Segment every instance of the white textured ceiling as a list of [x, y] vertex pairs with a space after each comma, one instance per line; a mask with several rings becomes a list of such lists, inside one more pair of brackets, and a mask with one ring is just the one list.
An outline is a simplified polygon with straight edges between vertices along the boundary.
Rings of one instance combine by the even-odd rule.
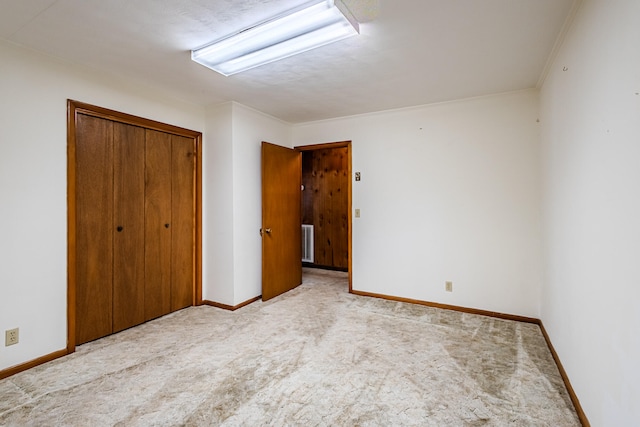
[[343, 0], [361, 23], [361, 35], [229, 77], [224, 77], [190, 60], [190, 50], [300, 4], [308, 0], [0, 0], [0, 38], [79, 64], [139, 82], [167, 95], [205, 106], [233, 100], [292, 123], [296, 123], [536, 87], [565, 21], [570, 14], [575, 0]]

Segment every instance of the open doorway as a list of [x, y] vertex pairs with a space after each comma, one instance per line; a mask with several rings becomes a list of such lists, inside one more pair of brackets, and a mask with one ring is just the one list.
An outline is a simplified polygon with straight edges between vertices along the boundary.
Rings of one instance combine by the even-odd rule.
[[349, 292], [351, 289], [351, 141], [297, 147], [295, 148], [302, 152], [302, 185], [301, 212], [303, 240], [303, 274], [327, 274], [348, 278]]
[[[262, 225], [260, 232], [262, 239], [262, 299], [266, 301], [294, 288], [302, 283], [301, 229], [302, 221], [302, 153], [313, 151], [338, 148], [346, 148], [346, 174], [342, 172], [343, 178], [339, 193], [343, 193], [346, 184], [347, 203], [338, 210], [339, 221], [331, 220], [335, 224], [342, 224], [342, 219], [346, 218], [346, 227], [341, 227], [342, 237], [347, 236], [346, 255], [331, 255], [333, 259], [343, 256], [347, 258], [347, 271], [342, 273], [347, 275], [348, 291], [352, 292], [352, 223], [351, 216], [352, 206], [351, 190], [351, 141], [298, 147], [292, 149], [264, 142], [262, 144]], [[322, 212], [322, 225], [326, 227], [328, 215]], [[324, 174], [329, 174], [330, 168], [326, 166], [319, 169]], [[325, 233], [313, 240], [327, 240]], [[323, 263], [315, 266], [325, 266], [325, 270], [330, 266]], [[329, 247], [337, 246], [334, 241]], [[344, 264], [338, 268], [344, 269]]]

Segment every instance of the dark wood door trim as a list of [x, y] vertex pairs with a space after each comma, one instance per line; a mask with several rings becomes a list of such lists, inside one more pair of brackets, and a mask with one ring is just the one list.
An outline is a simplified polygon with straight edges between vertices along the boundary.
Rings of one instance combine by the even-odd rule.
[[145, 128], [195, 139], [201, 139], [202, 133], [184, 128], [124, 113], [72, 100], [68, 100], [68, 119], [72, 119], [77, 114], [84, 114], [117, 122], [129, 124]]
[[68, 221], [67, 225], [68, 251], [67, 324], [67, 353], [75, 352], [76, 310], [76, 281], [75, 268], [77, 260], [76, 245], [76, 121], [79, 114], [97, 117], [113, 121], [164, 132], [192, 139], [194, 143], [196, 160], [194, 173], [195, 205], [194, 272], [193, 305], [202, 305], [202, 158], [201, 153], [202, 133], [184, 128], [76, 101], [68, 99], [67, 104], [67, 191]]
[[312, 151], [316, 150], [347, 147], [348, 177], [348, 216], [347, 214], [348, 222], [348, 270], [349, 292], [352, 293], [352, 215], [352, 184], [353, 180], [352, 171], [352, 141], [342, 141], [338, 142], [299, 146], [293, 148], [299, 151]]

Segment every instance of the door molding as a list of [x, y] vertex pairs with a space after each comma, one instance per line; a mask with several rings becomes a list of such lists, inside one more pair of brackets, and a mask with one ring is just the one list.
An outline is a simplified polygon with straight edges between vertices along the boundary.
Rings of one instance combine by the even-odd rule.
[[348, 221], [348, 271], [349, 293], [353, 293], [352, 286], [352, 205], [352, 184], [353, 180], [352, 171], [352, 141], [341, 141], [337, 142], [334, 142], [293, 147], [300, 152], [337, 148], [347, 148], [348, 187], [347, 190], [348, 196], [347, 205], [348, 213], [347, 217]]
[[194, 140], [195, 154], [194, 189], [195, 193], [194, 268], [193, 300], [191, 305], [202, 305], [202, 158], [201, 153], [202, 133], [156, 121], [96, 106], [72, 100], [67, 100], [67, 232], [68, 244], [67, 275], [68, 279], [67, 294], [67, 353], [75, 352], [76, 310], [76, 288], [77, 284], [76, 271], [76, 171], [76, 123], [78, 114], [91, 116], [163, 132], [188, 138]]

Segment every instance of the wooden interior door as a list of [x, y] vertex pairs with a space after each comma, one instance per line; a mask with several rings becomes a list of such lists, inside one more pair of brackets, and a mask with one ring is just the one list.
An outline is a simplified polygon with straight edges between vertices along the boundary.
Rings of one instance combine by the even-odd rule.
[[73, 352], [76, 345], [91, 341], [185, 307], [202, 303], [201, 282], [201, 158], [199, 154], [202, 133], [70, 100], [68, 104], [68, 320], [67, 352]]
[[172, 152], [171, 134], [146, 129], [146, 143], [145, 178], [146, 182], [145, 203], [145, 317], [148, 320], [170, 313], [171, 307], [171, 221]]
[[112, 333], [113, 272], [113, 122], [82, 114], [77, 115], [75, 154], [76, 199], [75, 212], [76, 246], [78, 255], [75, 266], [75, 276], [78, 282], [76, 293], [76, 315], [81, 321], [76, 323], [75, 328], [76, 343], [81, 344]]
[[263, 142], [262, 149], [262, 300], [268, 300], [298, 286], [302, 281], [301, 246], [301, 153], [295, 150]]
[[113, 121], [114, 160], [113, 165], [113, 193], [114, 213], [112, 226], [114, 251], [113, 256], [113, 332], [117, 332], [144, 322], [144, 296], [145, 210], [144, 201], [145, 187], [144, 176], [145, 154], [145, 132], [143, 128]]
[[171, 311], [175, 311], [195, 304], [194, 288], [195, 268], [195, 168], [195, 148], [193, 139], [179, 136], [172, 135], [172, 145], [171, 228]]

